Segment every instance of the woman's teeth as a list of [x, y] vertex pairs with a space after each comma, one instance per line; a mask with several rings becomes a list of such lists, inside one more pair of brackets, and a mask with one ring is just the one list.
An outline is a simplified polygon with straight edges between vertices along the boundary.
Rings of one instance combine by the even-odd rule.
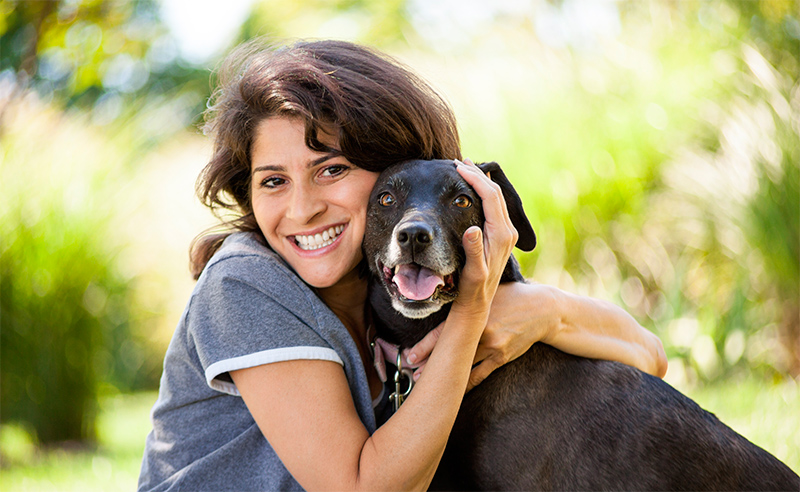
[[324, 232], [313, 235], [295, 235], [295, 241], [300, 248], [304, 250], [315, 250], [332, 244], [336, 238], [343, 230], [345, 226], [343, 225], [339, 225], [330, 228]]

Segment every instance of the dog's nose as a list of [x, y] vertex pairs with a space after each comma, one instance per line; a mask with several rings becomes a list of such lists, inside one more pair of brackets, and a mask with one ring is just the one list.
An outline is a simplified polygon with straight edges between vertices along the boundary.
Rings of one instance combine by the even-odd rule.
[[431, 242], [433, 235], [433, 230], [431, 226], [423, 222], [412, 222], [404, 225], [398, 229], [396, 238], [400, 246], [409, 246], [414, 248], [425, 247]]

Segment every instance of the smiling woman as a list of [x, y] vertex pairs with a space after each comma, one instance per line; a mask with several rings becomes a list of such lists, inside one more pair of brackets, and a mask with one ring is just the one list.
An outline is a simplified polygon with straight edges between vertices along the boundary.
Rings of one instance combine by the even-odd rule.
[[[148, 435], [139, 484], [140, 490], [190, 489], [290, 490], [418, 490], [427, 488], [437, 468], [464, 393], [499, 366], [523, 354], [534, 342], [543, 340], [575, 353], [624, 361], [652, 373], [664, 374], [661, 343], [620, 309], [535, 284], [497, 285], [517, 237], [499, 187], [467, 159], [457, 170], [481, 201], [485, 223], [468, 229], [461, 240], [467, 259], [459, 280], [459, 294], [444, 324], [405, 354], [425, 367], [411, 397], [393, 414], [387, 392], [373, 364], [371, 314], [362, 252], [368, 201], [379, 170], [410, 159], [461, 159], [454, 113], [427, 84], [397, 62], [368, 48], [340, 41], [302, 42], [275, 48], [250, 43], [233, 53], [221, 70], [220, 87], [214, 97], [206, 128], [215, 138], [213, 156], [198, 180], [198, 193], [209, 207], [235, 212], [229, 233], [200, 236], [191, 253], [198, 282], [166, 353], [159, 396], [152, 413], [153, 431]], [[418, 296], [424, 295], [433, 283], [417, 278]], [[409, 287], [404, 278], [421, 272], [399, 271], [399, 285]]]

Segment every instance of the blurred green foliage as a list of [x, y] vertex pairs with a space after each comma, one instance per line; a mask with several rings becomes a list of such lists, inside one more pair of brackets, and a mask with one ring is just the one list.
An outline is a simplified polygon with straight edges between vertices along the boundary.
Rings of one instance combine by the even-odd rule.
[[4, 204], [0, 209], [0, 416], [3, 423], [20, 422], [42, 443], [94, 440], [97, 395], [153, 387], [160, 376], [160, 363], [147, 355], [152, 351], [141, 330], [153, 317], [136, 297], [136, 280], [120, 272], [110, 228], [116, 208], [109, 204], [117, 189], [105, 185], [124, 176], [124, 167], [116, 169], [101, 165], [115, 156], [115, 145], [92, 136], [81, 124], [55, 112], [45, 111], [33, 100], [28, 108], [23, 101], [5, 108], [17, 124], [5, 126], [0, 147], [0, 180]]
[[127, 326], [128, 318], [124, 284], [109, 271], [110, 263], [92, 240], [95, 229], [91, 223], [82, 223], [51, 211], [34, 224], [14, 216], [21, 211], [16, 210], [2, 214], [4, 240], [0, 254], [2, 325], [0, 333], [0, 358], [2, 393], [0, 408], [4, 421], [20, 421], [28, 423], [41, 442], [93, 440], [95, 436], [94, 418], [98, 376], [94, 362], [105, 345], [104, 336]]
[[142, 103], [141, 99], [156, 100], [171, 99], [171, 108], [182, 121], [170, 133], [180, 130], [199, 119], [210, 91], [207, 69], [186, 63], [179, 55], [177, 43], [161, 20], [158, 3], [153, 0], [53, 0], [41, 1], [7, 0], [0, 7], [0, 73], [13, 80], [17, 92], [34, 89], [43, 100], [74, 109], [90, 110], [95, 124], [106, 125], [122, 120], [126, 112]]
[[[469, 78], [478, 78], [475, 88], [454, 86], [445, 90], [458, 108], [467, 156], [501, 161], [522, 195], [540, 237], [539, 250], [520, 259], [526, 273], [536, 279], [595, 296], [615, 298], [664, 340], [675, 377], [704, 382], [735, 371], [757, 369], [769, 375], [800, 374], [799, 292], [800, 278], [800, 179], [800, 87], [797, 75], [800, 40], [794, 28], [798, 17], [796, 2], [707, 2], [621, 3], [622, 31], [615, 40], [597, 40], [602, 48], [544, 46], [551, 58], [526, 55], [544, 49], [538, 42], [527, 42], [509, 54], [493, 54], [470, 66]], [[770, 18], [759, 9], [784, 9]], [[467, 65], [464, 58], [451, 65]]]
[[130, 491], [136, 489], [144, 445], [143, 437], [150, 429], [149, 411], [157, 397], [154, 391], [127, 395], [101, 396], [98, 401], [97, 433], [98, 437], [96, 447], [71, 449], [48, 448], [38, 449], [23, 429], [16, 425], [5, 425], [0, 428], [0, 454], [3, 458], [3, 471], [0, 475], [0, 489], [5, 491], [26, 492], [57, 491], [61, 492], [114, 491]]
[[385, 47], [402, 45], [407, 41], [406, 37], [414, 32], [407, 14], [407, 0], [386, 0], [378, 2], [369, 0], [306, 0], [289, 2], [278, 0], [267, 0], [255, 3], [253, 10], [241, 27], [237, 40], [241, 42], [260, 36], [264, 36], [274, 39], [291, 39], [308, 32], [313, 32], [320, 37], [338, 37], [343, 35], [356, 38], [359, 42], [375, 46]]
[[136, 279], [121, 274], [116, 253], [124, 246], [112, 240], [119, 184], [128, 179], [143, 154], [190, 124], [201, 108], [207, 86], [207, 71], [180, 64], [165, 27], [159, 22], [154, 2], [59, 1], [11, 2], [0, 4], [0, 86], [0, 182], [4, 203], [0, 210], [0, 386], [0, 417], [3, 423], [20, 422], [42, 443], [95, 440], [96, 397], [101, 394], [155, 387], [160, 375], [160, 360], [141, 330], [154, 316], [138, 298]]

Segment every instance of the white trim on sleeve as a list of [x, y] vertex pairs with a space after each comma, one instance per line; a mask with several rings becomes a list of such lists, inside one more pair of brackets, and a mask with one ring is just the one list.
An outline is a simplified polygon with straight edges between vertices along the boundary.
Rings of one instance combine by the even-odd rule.
[[338, 363], [343, 366], [343, 362], [334, 349], [314, 346], [298, 346], [273, 349], [215, 362], [206, 369], [205, 374], [208, 385], [213, 389], [236, 396], [240, 396], [237, 387], [231, 382], [214, 379], [221, 374], [231, 371], [253, 367], [260, 365], [291, 360], [325, 360]]

